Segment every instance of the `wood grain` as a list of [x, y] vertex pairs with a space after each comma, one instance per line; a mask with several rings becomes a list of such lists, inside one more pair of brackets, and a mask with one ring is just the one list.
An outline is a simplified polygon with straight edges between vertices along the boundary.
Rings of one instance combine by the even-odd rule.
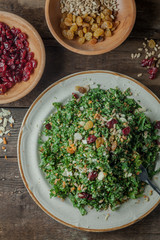
[[[7, 11], [20, 15], [28, 21], [37, 29], [44, 41], [46, 49], [46, 54], [47, 60], [45, 70], [42, 78], [39, 83], [33, 91], [25, 97], [18, 101], [8, 104], [0, 105], [0, 107], [6, 107], [10, 109], [15, 120], [14, 128], [11, 131], [11, 135], [8, 139], [7, 152], [8, 160], [4, 159], [4, 153], [0, 147], [0, 240], [64, 240], [103, 240], [107, 239], [116, 240], [160, 240], [160, 206], [157, 207], [151, 214], [141, 221], [127, 228], [115, 232], [105, 233], [87, 233], [66, 227], [47, 216], [33, 201], [25, 188], [20, 176], [17, 161], [17, 154], [16, 147], [19, 129], [24, 116], [28, 108], [39, 94], [47, 87], [54, 82], [67, 75], [75, 72], [94, 69], [101, 69], [119, 72], [130, 76], [137, 79], [148, 87], [160, 98], [160, 72], [156, 79], [152, 81], [148, 79], [148, 75], [140, 65], [140, 60], [131, 60], [130, 54], [137, 52], [137, 48], [140, 47], [145, 37], [149, 38], [160, 39], [160, 0], [136, 0], [137, 8], [137, 18], [135, 26], [130, 36], [120, 47], [109, 53], [98, 56], [83, 56], [70, 52], [59, 45], [50, 33], [47, 27], [44, 16], [44, 10], [45, 0], [8, 0], [6, 1], [0, 0], [0, 10]], [[143, 72], [143, 77], [138, 78], [137, 74]]]

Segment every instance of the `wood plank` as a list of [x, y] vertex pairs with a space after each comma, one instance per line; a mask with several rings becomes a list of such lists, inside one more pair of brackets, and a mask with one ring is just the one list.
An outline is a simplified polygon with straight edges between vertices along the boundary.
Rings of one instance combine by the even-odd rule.
[[44, 239], [50, 240], [53, 239], [58, 240], [67, 239], [88, 240], [105, 239], [122, 240], [127, 239], [132, 240], [143, 240], [141, 239], [149, 240], [153, 239], [155, 240], [159, 240], [160, 232], [160, 217], [159, 213], [160, 209], [159, 205], [151, 214], [141, 221], [127, 228], [115, 232], [105, 233], [90, 233], [84, 232], [69, 228], [59, 223], [52, 219], [43, 212], [34, 202], [29, 195], [29, 194], [24, 186], [20, 176], [17, 163], [15, 158], [10, 158], [6, 161], [1, 159], [0, 183], [0, 227], [0, 239], [5, 240], [11, 239], [16, 240], [24, 239], [26, 240], [35, 239], [39, 240]]
[[[148, 75], [140, 65], [140, 59], [135, 61], [130, 58], [131, 53], [137, 52], [137, 48], [140, 47], [145, 37], [149, 38], [160, 39], [160, 0], [136, 0], [137, 8], [137, 19], [133, 30], [129, 38], [119, 47], [113, 51], [99, 56], [83, 56], [70, 52], [62, 47], [52, 36], [46, 24], [44, 13], [45, 0], [39, 0], [35, 1], [31, 0], [8, 0], [6, 1], [0, 0], [0, 10], [8, 11], [19, 15], [27, 20], [37, 29], [44, 41], [47, 59], [46, 66], [42, 79], [33, 91], [28, 95], [22, 99], [13, 103], [2, 105], [0, 107], [6, 107], [10, 109], [15, 120], [14, 128], [11, 129], [11, 135], [8, 139], [7, 152], [4, 153], [0, 146], [0, 240], [22, 240], [20, 239], [29, 240], [64, 240], [103, 240], [107, 239], [116, 240], [160, 240], [160, 206], [157, 207], [151, 214], [141, 221], [127, 228], [115, 232], [105, 233], [88, 233], [69, 228], [53, 220], [42, 211], [31, 198], [24, 185], [20, 176], [17, 161], [17, 156], [16, 147], [19, 130], [24, 116], [28, 108], [39, 94], [47, 87], [54, 82], [67, 75], [73, 73], [80, 71], [98, 69], [116, 71], [130, 76], [137, 79], [137, 73], [145, 73], [138, 80], [147, 86], [160, 98], [160, 72], [156, 79], [152, 81], [148, 79]], [[9, 159], [3, 159], [6, 153]]]
[[[136, 53], [138, 48], [141, 47], [143, 41], [141, 40], [130, 39], [113, 51], [102, 55], [96, 56], [85, 56], [76, 54], [69, 51], [58, 46], [53, 47], [47, 40], [46, 45], [46, 65], [44, 73], [41, 80], [32, 92], [23, 98], [15, 102], [9, 104], [1, 105], [7, 107], [29, 107], [38, 95], [46, 88], [53, 83], [66, 75], [81, 71], [88, 70], [93, 70], [97, 69], [108, 70], [118, 72], [129, 76], [139, 80], [141, 82], [147, 86], [160, 98], [160, 72], [157, 78], [153, 80], [149, 80], [147, 70], [141, 67], [140, 62], [144, 57], [144, 56], [139, 59], [133, 60], [131, 58], [131, 53]], [[136, 77], [138, 73], [143, 73], [143, 76], [140, 78]]]

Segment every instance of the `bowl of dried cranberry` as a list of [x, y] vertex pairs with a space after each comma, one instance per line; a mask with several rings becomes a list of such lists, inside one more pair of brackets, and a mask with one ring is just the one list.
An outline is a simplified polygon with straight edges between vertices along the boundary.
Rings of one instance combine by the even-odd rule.
[[43, 42], [39, 34], [32, 25], [22, 18], [14, 14], [6, 12], [0, 11], [0, 104], [12, 102], [17, 100], [23, 97], [33, 90], [41, 78], [44, 70], [45, 64], [45, 50]]

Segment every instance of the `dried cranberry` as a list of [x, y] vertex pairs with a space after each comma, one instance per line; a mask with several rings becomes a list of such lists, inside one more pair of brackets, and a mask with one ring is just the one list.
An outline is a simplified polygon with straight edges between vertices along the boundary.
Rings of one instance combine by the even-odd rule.
[[15, 43], [18, 49], [20, 49], [24, 48], [24, 45], [22, 41], [20, 40], [16, 40]]
[[77, 100], [79, 97], [76, 93], [72, 93], [72, 94]]
[[160, 129], [160, 121], [157, 121], [155, 124], [155, 128], [158, 129]]
[[152, 57], [152, 58], [148, 60], [148, 66], [151, 67], [154, 62], [154, 57]]
[[14, 64], [13, 64], [9, 67], [13, 70], [16, 69], [16, 65]]
[[20, 58], [23, 59], [26, 57], [27, 53], [26, 49], [22, 49], [20, 53]]
[[24, 81], [28, 81], [30, 77], [30, 75], [26, 75], [22, 77], [23, 82]]
[[27, 47], [29, 46], [29, 42], [26, 40], [23, 41], [26, 48]]
[[17, 36], [20, 32], [21, 34], [21, 30], [17, 28], [15, 28], [15, 33]]
[[126, 135], [124, 136], [129, 135], [130, 131], [131, 131], [130, 127], [127, 127], [123, 129], [122, 131], [123, 135]]
[[7, 89], [11, 88], [14, 84], [13, 82], [7, 82], [4, 84]]
[[158, 70], [156, 67], [153, 67], [149, 69], [148, 72], [150, 74], [156, 74]]
[[93, 200], [92, 195], [90, 193], [87, 199], [90, 201]]
[[27, 39], [27, 35], [26, 34], [21, 32], [21, 33], [18, 34], [19, 39], [24, 40], [25, 39], [26, 40]]
[[10, 50], [11, 46], [12, 45], [7, 42], [4, 42], [4, 46], [6, 50]]
[[154, 57], [150, 58], [152, 59], [146, 59], [142, 60], [141, 65], [143, 67], [145, 67], [150, 66], [151, 68], [151, 64], [152, 65], [154, 61]]
[[156, 76], [155, 74], [151, 74], [149, 77], [149, 79], [153, 80], [154, 78], [155, 80]]
[[[11, 84], [14, 80], [13, 77], [9, 76], [8, 79], [10, 83], [11, 81]], [[7, 80], [7, 82], [8, 82], [8, 81]]]
[[7, 89], [4, 84], [0, 84], [0, 94], [4, 94], [7, 90]]
[[157, 141], [157, 145], [160, 145], [160, 141], [158, 139]]
[[110, 129], [113, 128], [114, 124], [117, 124], [118, 123], [116, 119], [112, 119], [112, 120], [107, 122], [106, 126]]
[[33, 68], [32, 63], [31, 62], [27, 62], [25, 67], [24, 70], [24, 71], [28, 71], [31, 72]]
[[20, 64], [20, 61], [19, 60], [15, 60], [15, 64], [18, 65]]
[[32, 52], [28, 52], [27, 59], [29, 61], [34, 58], [34, 53]]
[[78, 193], [78, 197], [82, 199], [88, 199], [89, 201], [93, 200], [92, 195], [85, 192], [80, 192], [82, 193]]
[[51, 125], [49, 123], [45, 125], [45, 127], [48, 131], [49, 130], [51, 129]]
[[82, 193], [78, 193], [78, 197], [83, 199], [86, 198], [86, 200], [89, 196], [89, 194], [85, 192], [80, 192]]
[[37, 61], [34, 59], [33, 59], [29, 62], [31, 62], [33, 68], [36, 68], [37, 66]]
[[10, 66], [10, 65], [14, 64], [14, 59], [9, 59], [11, 60], [8, 60], [7, 64]]
[[0, 63], [0, 72], [5, 72], [7, 68], [7, 65], [3, 64], [5, 63]]
[[96, 141], [97, 137], [93, 135], [89, 135], [88, 139], [87, 137], [87, 142], [88, 144], [92, 143]]
[[158, 68], [154, 67], [153, 67], [149, 69], [148, 72], [150, 75], [149, 77], [151, 80], [156, 78], [156, 74], [158, 70]]
[[92, 181], [96, 179], [98, 175], [99, 174], [95, 171], [91, 172], [89, 172], [88, 177], [89, 180]]

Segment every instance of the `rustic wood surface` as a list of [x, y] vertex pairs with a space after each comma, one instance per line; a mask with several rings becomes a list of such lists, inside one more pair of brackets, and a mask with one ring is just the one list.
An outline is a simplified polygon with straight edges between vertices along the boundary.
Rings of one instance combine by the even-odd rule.
[[[87, 233], [66, 227], [47, 216], [34, 202], [29, 195], [24, 185], [20, 176], [17, 161], [17, 156], [16, 147], [19, 129], [23, 118], [27, 110], [36, 97], [48, 86], [62, 77], [75, 72], [93, 69], [101, 69], [115, 71], [137, 78], [137, 74], [145, 71], [141, 68], [138, 60], [134, 61], [130, 58], [131, 53], [137, 51], [137, 49], [142, 43], [145, 37], [160, 40], [160, 0], [137, 0], [137, 18], [135, 26], [130, 36], [120, 47], [109, 53], [98, 56], [83, 56], [70, 52], [59, 45], [52, 37], [45, 22], [44, 11], [45, 0], [0, 0], [0, 10], [12, 12], [23, 17], [31, 23], [39, 32], [45, 43], [47, 60], [45, 70], [42, 79], [33, 91], [28, 95], [19, 101], [3, 105], [0, 104], [0, 107], [5, 107], [11, 110], [12, 114], [15, 119], [15, 124], [12, 130], [7, 147], [7, 153], [8, 159], [4, 160], [4, 152], [0, 149], [0, 240], [49, 240], [53, 239], [58, 240], [81, 240], [90, 240], [101, 239], [122, 240], [126, 239], [133, 240], [160, 240], [160, 206], [157, 207], [151, 214], [141, 221], [125, 229], [108, 233]], [[160, 98], [160, 75], [153, 81], [149, 80], [147, 74], [143, 74], [143, 78], [137, 79], [147, 86]]]

